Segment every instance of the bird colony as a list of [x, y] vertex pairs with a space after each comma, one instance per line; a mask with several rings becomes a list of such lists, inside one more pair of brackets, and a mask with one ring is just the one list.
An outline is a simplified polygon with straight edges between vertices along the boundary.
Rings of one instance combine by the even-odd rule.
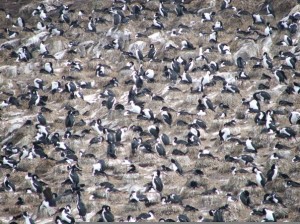
[[234, 221], [300, 221], [299, 116], [300, 69], [297, 62], [300, 58], [299, 37], [300, 5], [297, 0], [260, 0], [256, 1], [238, 0], [209, 1], [185, 0], [138, 0], [64, 1], [56, 0], [30, 1], [22, 0], [1, 2], [0, 21], [2, 29], [0, 33], [0, 180], [0, 223], [72, 223], [83, 221], [116, 222], [177, 221], [181, 222]]

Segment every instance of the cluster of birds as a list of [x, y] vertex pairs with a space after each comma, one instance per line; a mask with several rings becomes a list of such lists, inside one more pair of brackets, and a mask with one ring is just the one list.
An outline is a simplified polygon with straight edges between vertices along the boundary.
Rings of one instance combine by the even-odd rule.
[[[34, 74], [26, 85], [0, 86], [2, 102], [0, 106], [3, 120], [9, 117], [11, 112], [24, 111], [25, 119], [17, 129], [9, 129], [10, 122], [5, 122], [1, 132], [2, 145], [0, 159], [2, 177], [3, 181], [0, 194], [18, 195], [15, 203], [18, 213], [12, 214], [10, 208], [5, 210], [6, 221], [12, 224], [23, 218], [26, 224], [51, 217], [51, 222], [61, 224], [95, 220], [101, 222], [132, 222], [150, 220], [165, 222], [202, 222], [245, 221], [257, 216], [263, 221], [289, 220], [287, 215], [294, 205], [289, 198], [298, 196], [297, 189], [288, 197], [283, 193], [289, 188], [299, 188], [300, 184], [297, 180], [297, 171], [288, 172], [284, 164], [297, 164], [300, 160], [300, 155], [290, 153], [296, 147], [300, 121], [300, 113], [296, 110], [298, 103], [296, 99], [300, 91], [297, 68], [300, 52], [298, 45], [300, 12], [287, 7], [282, 18], [278, 18], [277, 4], [271, 0], [254, 3], [256, 9], [253, 13], [235, 6], [239, 1], [223, 0], [220, 5], [212, 1], [206, 5], [202, 1], [184, 0], [137, 1], [131, 0], [114, 0], [108, 7], [94, 8], [89, 11], [79, 10], [72, 4], [68, 5], [38, 4], [29, 15], [18, 16], [10, 14], [7, 9], [1, 9], [6, 19], [4, 33], [0, 33], [1, 42], [0, 49], [8, 58], [4, 63], [16, 64], [21, 67], [38, 61], [41, 66], [33, 69]], [[245, 181], [242, 189], [226, 191], [217, 186], [220, 170], [226, 173], [228, 183], [234, 178]], [[51, 41], [71, 37], [75, 40], [68, 41], [68, 47], [62, 51], [56, 52], [51, 50]], [[216, 207], [202, 209], [203, 205], [196, 203], [198, 199], [216, 198]], [[241, 54], [239, 49], [233, 51], [235, 43], [251, 44], [252, 48]], [[237, 24], [251, 22], [246, 30], [225, 21], [225, 17]], [[92, 61], [97, 63], [90, 77], [84, 75]], [[240, 210], [249, 211], [247, 217], [231, 219]], [[21, 82], [23, 75], [21, 70], [17, 76], [9, 78]], [[263, 52], [250, 53], [256, 44]], [[122, 63], [108, 60], [108, 54], [117, 60], [121, 58]], [[15, 139], [18, 131], [24, 132], [22, 139]], [[107, 34], [107, 40], [98, 40], [101, 33]], [[28, 195], [39, 203], [23, 200]], [[99, 43], [86, 41], [89, 37], [96, 38]], [[211, 161], [205, 169], [199, 168], [206, 161]], [[38, 171], [47, 164], [51, 164], [46, 171]], [[216, 133], [213, 126], [217, 121], [220, 125]], [[22, 177], [20, 181], [14, 182], [14, 176]], [[1, 200], [1, 214], [6, 202]], [[217, 164], [222, 169], [209, 169]], [[132, 206], [131, 210], [125, 212], [125, 206]], [[230, 164], [230, 170], [225, 171], [226, 164]], [[65, 122], [57, 122], [62, 115]], [[83, 60], [74, 60], [79, 54]], [[279, 209], [286, 211], [285, 215], [280, 214]], [[169, 215], [162, 212], [167, 207]], [[0, 70], [4, 78], [6, 70]], [[115, 203], [112, 195], [118, 195]], [[211, 184], [202, 185], [209, 179]], [[291, 1], [295, 7], [299, 3]], [[7, 134], [3, 130], [13, 130]], [[69, 74], [63, 72], [66, 67]]]

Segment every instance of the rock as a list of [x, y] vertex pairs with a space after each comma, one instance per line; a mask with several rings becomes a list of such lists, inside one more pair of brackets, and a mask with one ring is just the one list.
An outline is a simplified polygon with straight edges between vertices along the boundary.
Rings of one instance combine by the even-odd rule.
[[162, 35], [160, 32], [155, 32], [157, 33], [154, 33], [148, 36], [148, 37], [151, 41], [153, 43], [157, 42], [164, 43], [166, 42], [166, 40]]
[[234, 57], [234, 60], [235, 64], [238, 57], [242, 57], [245, 61], [246, 60], [250, 59], [250, 57], [260, 57], [259, 54], [259, 45], [254, 43], [253, 41], [245, 43], [244, 43], [240, 49], [234, 54], [233, 59]]
[[17, 66], [13, 65], [3, 65], [5, 66], [1, 66], [0, 69], [1, 75], [9, 77], [14, 76], [15, 76], [19, 73], [18, 72]]
[[29, 46], [33, 44], [38, 45], [39, 45], [42, 40], [45, 41], [49, 35], [49, 32], [47, 31], [43, 31], [45, 32], [41, 32], [29, 38], [28, 39], [25, 44], [25, 46]]
[[122, 30], [116, 29], [114, 27], [110, 29], [109, 29], [106, 35], [108, 37], [112, 37], [113, 39], [117, 39], [125, 41], [125, 40], [129, 40], [131, 36], [132, 33], [127, 29]]
[[137, 41], [129, 45], [128, 50], [130, 52], [135, 52], [136, 49], [138, 49], [142, 51], [143, 51], [143, 50], [147, 45], [147, 43], [143, 41]]
[[6, 49], [10, 48], [13, 49], [20, 45], [21, 41], [20, 43], [20, 39], [16, 39], [8, 41], [7, 41], [1, 44], [0, 46], [0, 50], [3, 50], [4, 48]]

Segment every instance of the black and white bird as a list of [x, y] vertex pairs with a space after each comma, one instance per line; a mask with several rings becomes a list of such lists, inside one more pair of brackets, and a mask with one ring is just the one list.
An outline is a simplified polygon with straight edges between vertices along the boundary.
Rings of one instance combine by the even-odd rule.
[[213, 11], [211, 12], [206, 12], [202, 14], [202, 17], [201, 22], [213, 21], [213, 17], [217, 14]]
[[65, 119], [65, 127], [67, 128], [71, 128], [73, 127], [75, 122], [75, 118], [73, 114], [73, 111], [71, 110], [69, 110], [66, 118]]
[[271, 69], [273, 68], [273, 64], [272, 61], [267, 52], [264, 52], [263, 55], [262, 59], [262, 63], [263, 67], [267, 69]]
[[297, 132], [291, 128], [289, 127], [286, 127], [282, 128], [276, 131], [276, 137], [288, 139], [295, 138], [297, 134]]
[[157, 170], [153, 172], [152, 185], [153, 189], [160, 193], [163, 191], [164, 186], [162, 180], [160, 176], [161, 175], [160, 170]]
[[49, 55], [49, 52], [46, 45], [45, 46], [44, 41], [41, 41], [39, 48], [40, 54], [44, 56]]
[[253, 15], [252, 13], [253, 24], [264, 24], [265, 22], [264, 18], [260, 15], [255, 13]]
[[22, 215], [25, 220], [25, 224], [35, 224], [34, 220], [32, 218], [26, 210], [25, 213], [24, 211]]
[[293, 45], [293, 41], [288, 35], [284, 35], [283, 40], [280, 41], [276, 43], [276, 45], [285, 46], [292, 46]]
[[160, 17], [156, 15], [155, 14], [153, 21], [152, 27], [153, 27], [157, 29], [164, 29], [164, 27], [163, 23], [159, 21]]
[[249, 101], [245, 101], [247, 100], [243, 98], [242, 100], [243, 104], [248, 105], [249, 105], [249, 109], [246, 111], [252, 113], [256, 113], [260, 112], [260, 104], [258, 100], [257, 99], [253, 99]]
[[25, 28], [25, 22], [24, 18], [20, 17], [18, 17], [17, 20], [17, 22], [16, 22], [19, 27], [24, 28]]
[[157, 52], [155, 47], [154, 44], [150, 44], [150, 48], [148, 53], [147, 56], [149, 58], [152, 60], [156, 58], [156, 54]]
[[289, 116], [289, 120], [290, 124], [294, 125], [296, 124], [300, 124], [300, 113], [296, 111], [292, 111]]
[[236, 64], [239, 69], [244, 69], [246, 64], [246, 62], [242, 57], [238, 57], [236, 60]]
[[106, 165], [104, 160], [100, 159], [97, 163], [93, 164], [92, 173], [93, 176], [100, 174], [105, 174]]
[[257, 147], [254, 143], [253, 145], [252, 139], [250, 136], [246, 141], [245, 143], [246, 147], [245, 146], [245, 151], [250, 152], [256, 153], [257, 151]]
[[216, 31], [220, 31], [224, 30], [224, 29], [222, 21], [218, 20], [219, 21], [216, 21], [214, 25], [212, 27], [213, 30]]
[[277, 219], [274, 212], [271, 210], [264, 208], [263, 211], [264, 216], [265, 214], [265, 218], [262, 220], [265, 222], [277, 222]]
[[292, 180], [288, 180], [286, 183], [286, 187], [300, 187], [300, 183]]
[[217, 45], [218, 49], [218, 50], [220, 54], [229, 55], [231, 54], [230, 49], [230, 47], [225, 43], [221, 43]]
[[51, 93], [54, 94], [58, 92], [62, 92], [63, 90], [61, 87], [61, 82], [59, 81], [52, 81], [51, 86]]
[[187, 41], [188, 40], [183, 40], [181, 43], [181, 50], [195, 50], [196, 49], [191, 42]]
[[43, 209], [41, 208], [46, 208], [48, 213], [49, 214], [50, 214], [49, 212], [49, 208], [52, 207], [52, 208], [56, 207], [56, 200], [54, 192], [53, 194], [50, 187], [46, 187], [43, 191], [43, 193], [44, 199], [39, 207], [39, 210]]
[[297, 60], [296, 57], [289, 57], [291, 56], [285, 58], [286, 65], [282, 65], [284, 68], [289, 69], [294, 69], [296, 68], [296, 64]]
[[230, 129], [225, 127], [224, 129], [223, 127], [223, 129], [219, 131], [219, 135], [221, 143], [225, 141], [227, 141], [231, 138], [231, 134]]
[[147, 213], [142, 213], [136, 217], [137, 222], [138, 221], [145, 220], [153, 220], [154, 218], [154, 212], [155, 211], [151, 210]]
[[249, 207], [251, 203], [250, 194], [248, 190], [246, 190], [242, 191], [239, 195], [239, 198], [242, 203], [246, 206]]
[[70, 205], [66, 205], [65, 207], [60, 209], [61, 213], [61, 219], [63, 222], [64, 223], [74, 224], [75, 222], [75, 220], [72, 214], [71, 213], [71, 207]]
[[3, 187], [5, 191], [11, 192], [15, 192], [16, 190], [14, 183], [10, 180], [10, 174], [6, 174], [6, 175], [3, 182]]
[[93, 18], [91, 17], [89, 17], [89, 20], [87, 30], [89, 32], [96, 32], [96, 26]]
[[114, 216], [111, 211], [111, 207], [107, 205], [103, 205], [100, 211], [99, 211], [96, 213], [101, 215], [100, 216], [99, 222], [114, 222], [115, 218], [114, 220]]
[[35, 174], [34, 174], [29, 177], [32, 188], [35, 192], [40, 194], [41, 192], [42, 194], [43, 190], [44, 182], [40, 181], [37, 175]]
[[187, 62], [184, 68], [184, 71], [187, 72], [193, 71], [192, 70], [194, 65], [194, 61], [193, 58], [189, 58], [188, 64]]
[[44, 64], [44, 68], [41, 69], [40, 72], [43, 73], [49, 74], [53, 74], [54, 72], [52, 64], [52, 62], [47, 62]]
[[221, 10], [230, 9], [232, 7], [231, 4], [231, 0], [223, 0], [221, 4]]
[[135, 51], [135, 55], [136, 59], [140, 62], [143, 61], [144, 57], [142, 51], [140, 49], [136, 49]]
[[208, 95], [203, 95], [202, 99], [201, 101], [203, 105], [204, 105], [206, 109], [209, 109], [215, 112], [215, 107], [211, 101], [207, 96]]
[[26, 46], [22, 46], [24, 47], [19, 48], [17, 52], [18, 56], [17, 61], [22, 61], [27, 62], [31, 59], [33, 58], [31, 53]]
[[225, 81], [223, 81], [223, 88], [222, 92], [226, 92], [234, 94], [236, 93], [240, 94], [240, 90], [235, 84], [231, 84]]
[[9, 167], [14, 169], [17, 168], [19, 161], [17, 161], [14, 159], [7, 156], [1, 156], [0, 155], [0, 159], [2, 157], [2, 163], [3, 165], [7, 165]]
[[264, 188], [267, 181], [266, 180], [266, 179], [262, 173], [257, 167], [253, 167], [252, 172], [256, 174], [256, 181], [258, 185]]
[[178, 161], [172, 158], [171, 161], [172, 165], [171, 166], [173, 170], [174, 171], [178, 173], [179, 175], [183, 175], [183, 170], [181, 166]]
[[282, 83], [286, 83], [287, 79], [287, 78], [284, 71], [280, 68], [278, 69], [276, 69], [273, 74], [274, 74], [274, 75], [276, 79], [280, 84]]
[[166, 7], [164, 7], [163, 2], [164, 1], [160, 1], [159, 8], [159, 12], [162, 17], [168, 17], [168, 12]]
[[156, 152], [157, 152], [159, 156], [161, 156], [165, 157], [166, 155], [166, 151], [164, 147], [161, 143], [161, 142], [160, 138], [157, 138], [156, 142], [154, 147]]
[[68, 174], [69, 179], [75, 188], [78, 187], [80, 180], [79, 176], [77, 172], [77, 171], [81, 171], [80, 170], [77, 165], [71, 165], [73, 166], [68, 166], [67, 168], [69, 171], [69, 176]]
[[159, 136], [159, 131], [160, 131], [159, 127], [155, 125], [152, 125], [148, 127], [148, 131], [156, 140]]
[[275, 164], [273, 164], [270, 169], [269, 171], [268, 169], [267, 176], [267, 181], [269, 182], [275, 180], [278, 175], [278, 166]]
[[271, 96], [268, 92], [264, 91], [257, 91], [259, 92], [255, 92], [253, 95], [253, 97], [255, 100], [265, 102], [265, 101], [267, 102], [271, 100]]
[[79, 190], [77, 193], [77, 202], [76, 204], [79, 215], [84, 222], [86, 221], [86, 217], [87, 211], [86, 207], [81, 198], [81, 194]]
[[162, 107], [160, 111], [161, 111], [161, 115], [164, 122], [168, 124], [170, 127], [172, 124], [172, 120], [173, 122], [172, 115], [172, 114], [168, 112], [168, 110], [166, 108]]

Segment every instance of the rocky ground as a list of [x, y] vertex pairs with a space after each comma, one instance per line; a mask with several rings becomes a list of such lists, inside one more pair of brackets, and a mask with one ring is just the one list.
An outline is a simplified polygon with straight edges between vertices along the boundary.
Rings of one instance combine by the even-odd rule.
[[[283, 113], [274, 115], [277, 127], [291, 127], [299, 133], [299, 125], [291, 125], [288, 119], [290, 112], [299, 110], [299, 94], [286, 94], [285, 89], [300, 79], [292, 74], [298, 71], [298, 63], [295, 69], [286, 69], [287, 83], [280, 83], [274, 78], [273, 71], [265, 68], [254, 69], [255, 60], [250, 60], [251, 56], [261, 58], [265, 51], [273, 58], [280, 51], [298, 52], [299, 31], [292, 35], [286, 30], [274, 30], [271, 36], [255, 39], [259, 36], [255, 32], [247, 38], [237, 38], [237, 27], [245, 31], [252, 22], [252, 15], [232, 16], [237, 13], [233, 9], [220, 10], [220, 1], [194, 1], [183, 5], [193, 13], [186, 13], [181, 17], [177, 17], [175, 13], [169, 13], [168, 18], [160, 18], [165, 27], [163, 30], [148, 29], [152, 23], [154, 13], [158, 11], [159, 1], [141, 2], [128, 4], [130, 8], [134, 5], [143, 3], [147, 10], [143, 10], [138, 17], [118, 26], [113, 29], [112, 15], [104, 9], [112, 7], [112, 1], [64, 1], [74, 12], [69, 14], [72, 20], [78, 19], [81, 27], [71, 28], [67, 23], [59, 23], [59, 14], [53, 5], [60, 6], [62, 2], [53, 0], [44, 1], [54, 24], [65, 31], [62, 36], [50, 35], [48, 31], [27, 32], [18, 27], [11, 27], [18, 17], [22, 16], [26, 21], [26, 27], [34, 29], [40, 18], [31, 14], [41, 1], [5, 1], [1, 7], [12, 14], [12, 20], [6, 19], [5, 11], [0, 11], [0, 27], [18, 31], [18, 36], [11, 38], [3, 31], [0, 41], [0, 101], [6, 100], [10, 94], [18, 98], [21, 106], [8, 105], [4, 107], [1, 103], [0, 118], [0, 142], [2, 147], [9, 142], [18, 147], [26, 146], [31, 147], [36, 135], [37, 114], [41, 111], [41, 105], [28, 109], [28, 96], [22, 99], [22, 94], [26, 95], [35, 78], [44, 80], [45, 90], [38, 90], [39, 94], [48, 97], [46, 105], [52, 112], [44, 112], [50, 137], [57, 131], [62, 137], [66, 131], [65, 120], [70, 106], [80, 112], [75, 118], [75, 124], [83, 120], [85, 124], [72, 126], [71, 133], [80, 135], [80, 138], [60, 139], [76, 152], [78, 164], [81, 169], [79, 182], [83, 184], [82, 200], [87, 208], [87, 221], [97, 221], [100, 216], [96, 214], [104, 204], [110, 205], [116, 221], [126, 219], [129, 214], [135, 217], [152, 209], [155, 213], [155, 222], [162, 218], [170, 218], [176, 220], [179, 214], [186, 214], [191, 221], [197, 221], [199, 216], [212, 219], [208, 211], [228, 204], [229, 208], [223, 211], [225, 221], [261, 221], [265, 216], [250, 215], [251, 210], [266, 208], [273, 210], [280, 221], [300, 221], [299, 188], [285, 188], [286, 180], [279, 175], [274, 181], [267, 183], [265, 187], [245, 187], [248, 180], [256, 182], [256, 177], [252, 170], [253, 164], [245, 164], [241, 161], [234, 163], [225, 161], [225, 155], [238, 156], [247, 154], [253, 156], [255, 165], [266, 175], [273, 163], [277, 164], [280, 172], [288, 175], [291, 180], [299, 181], [299, 164], [291, 161], [298, 153], [298, 134], [295, 139], [283, 139], [261, 132], [265, 125], [260, 126], [254, 123], [255, 113], [245, 113], [248, 107], [242, 104], [242, 98], [251, 99], [261, 83], [270, 87], [264, 91], [269, 93], [272, 99], [268, 102], [260, 102], [261, 111], [278, 110]], [[159, 124], [160, 133], [165, 133], [171, 138], [186, 139], [190, 124], [196, 119], [202, 119], [207, 125], [207, 129], [199, 128], [201, 134], [199, 146], [166, 145], [167, 157], [161, 157], [156, 153], [131, 152], [131, 142], [134, 137], [139, 137], [139, 133], [133, 132], [132, 125], [139, 125], [146, 131], [153, 121], [137, 119], [137, 114], [124, 115], [125, 111], [131, 107], [127, 100], [128, 92], [132, 87], [132, 83], [126, 84], [131, 78], [131, 71], [119, 70], [132, 60], [137, 70], [140, 64], [138, 60], [127, 56], [118, 49], [104, 49], [114, 38], [120, 38], [123, 51], [133, 51], [138, 46], [146, 56], [151, 42], [156, 46], [159, 62], [146, 59], [142, 62], [144, 70], [153, 69], [155, 73], [155, 82], [144, 81], [143, 87], [164, 98], [164, 102], [152, 100], [150, 95], [144, 95], [137, 97], [139, 101], [145, 101], [144, 108], [151, 108], [157, 118], [161, 119], [160, 109], [164, 106], [173, 107], [173, 122], [171, 126], [164, 123]], [[30, 182], [24, 179], [28, 172], [37, 174], [55, 192], [61, 196], [71, 186], [61, 184], [68, 176], [67, 163], [56, 163], [63, 158], [53, 144], [42, 144], [45, 153], [56, 160], [36, 158], [32, 159], [26, 158], [19, 160], [19, 153], [12, 157], [19, 162], [17, 167], [22, 171], [15, 171], [3, 165], [0, 169], [0, 179], [4, 180], [6, 173], [12, 174], [10, 179], [16, 186], [16, 192], [0, 192], [0, 222], [9, 223], [13, 217], [25, 211], [29, 212], [36, 223], [52, 223], [59, 213], [48, 216], [45, 211], [37, 211], [43, 199], [42, 194], [27, 194], [26, 189], [31, 187]], [[172, 66], [168, 60], [180, 56], [185, 59], [197, 58], [200, 45], [204, 48], [214, 46], [216, 50], [219, 43], [227, 43], [230, 47], [231, 55], [221, 55], [217, 50], [205, 54], [209, 61], [228, 61], [232, 64], [221, 68], [212, 75], [222, 77], [236, 85], [240, 90], [240, 94], [222, 93], [223, 83], [218, 81], [214, 85], [205, 87], [204, 92], [192, 93], [191, 88], [195, 89], [206, 72], [200, 69], [189, 73], [193, 80], [193, 84], [172, 83], [164, 74], [164, 66]], [[129, 203], [129, 196], [134, 186], [142, 189], [145, 184], [151, 182], [153, 170], [161, 169], [161, 165], [171, 166], [171, 158], [176, 159], [182, 166], [183, 176], [173, 171], [161, 173], [164, 186], [162, 195], [178, 194], [182, 199], [182, 205], [176, 204], [162, 205], [159, 193], [143, 192], [157, 204], [147, 207], [143, 202]], [[276, 17], [268, 16], [262, 7], [264, 2], [260, 1], [233, 1], [231, 6], [251, 12], [259, 12], [274, 28], [283, 17], [299, 11], [299, 6], [295, 0], [279, 1], [272, 2]], [[117, 159], [107, 156], [107, 142], [89, 145], [90, 140], [99, 134], [90, 126], [91, 121], [101, 119], [104, 126], [114, 130], [124, 126], [129, 127], [121, 145], [117, 146]], [[72, 76], [77, 81], [95, 82], [91, 89], [80, 88], [83, 98], [70, 99], [70, 93], [64, 92], [51, 94], [51, 82], [60, 80], [63, 87], [69, 81], [63, 80], [61, 76]], [[244, 142], [250, 136], [256, 144], [261, 146], [256, 154], [244, 152], [245, 146], [232, 141], [220, 142], [218, 133], [230, 120], [235, 120], [237, 124], [229, 127], [232, 135]], [[100, 96], [107, 88], [103, 87], [114, 77], [118, 79], [119, 85], [110, 89], [115, 93], [117, 103], [124, 105], [125, 110], [107, 109]], [[215, 22], [201, 22], [201, 13], [216, 11], [214, 21], [221, 20], [225, 30], [218, 32], [218, 43], [210, 43], [207, 33], [211, 33], [211, 27]], [[70, 204], [76, 221], [81, 221], [76, 206], [76, 194], [71, 194], [66, 196], [62, 196], [53, 211]], [[252, 204], [249, 208], [239, 202], [228, 202], [227, 192], [238, 196], [242, 190], [249, 190]], [[206, 110], [206, 115], [197, 114], [198, 101], [205, 93], [216, 106], [215, 111]], [[27, 46], [34, 57], [27, 62], [19, 62], [10, 56], [12, 52], [23, 46]], [[247, 61], [244, 71], [249, 75], [250, 80], [234, 80], [239, 71], [235, 63], [238, 56]], [[106, 163], [108, 176], [92, 176], [92, 165], [102, 158]], [[273, 192], [280, 196], [285, 206], [278, 204], [262, 204], [264, 194]], [[89, 16], [100, 17], [108, 21], [96, 25], [96, 33], [86, 32]], [[98, 184], [105, 181], [111, 182], [120, 191], [107, 193]], [[277, 46], [277, 42], [283, 39], [285, 33], [294, 39], [295, 46]], [[39, 52], [39, 44], [43, 40], [53, 58], [43, 58]], [[46, 62], [53, 62], [54, 75], [44, 74], [40, 72]], [[81, 62], [82, 71], [73, 71], [66, 65], [68, 60]], [[107, 65], [105, 77], [96, 77], [95, 73], [97, 64]], [[123, 163], [127, 156], [137, 168], [138, 173], [128, 174], [129, 166]], [[195, 50], [181, 50], [182, 40], [188, 40], [195, 46]], [[198, 157], [199, 149], [208, 149], [216, 158]], [[231, 170], [233, 166], [245, 169], [249, 172], [232, 175]], [[170, 35], [173, 28], [179, 31], [180, 24], [189, 27], [182, 29], [182, 33], [174, 37]], [[78, 41], [74, 54], [68, 54], [70, 41]], [[80, 157], [80, 151], [94, 154], [97, 159]], [[203, 192], [217, 187], [219, 194], [203, 195]], [[292, 102], [294, 106], [283, 106], [278, 103], [283, 99]], [[195, 60], [194, 68], [202, 67], [207, 61]], [[191, 205], [199, 210], [193, 212], [184, 210], [184, 205]], [[149, 139], [154, 149], [155, 142], [152, 136], [147, 135], [142, 137], [144, 141]], [[278, 142], [289, 147], [288, 149], [273, 149]], [[272, 59], [274, 68], [280, 66], [284, 61]], [[175, 148], [187, 153], [183, 155], [172, 155]], [[274, 152], [283, 157], [277, 160], [269, 159]], [[25, 204], [20, 206], [16, 204], [18, 197], [23, 197]], [[199, 186], [193, 190], [190, 186], [190, 181], [196, 181]], [[254, 25], [260, 32], [264, 32], [265, 25]], [[184, 116], [177, 114], [182, 109], [192, 114]], [[204, 175], [196, 175], [192, 172], [197, 169], [203, 170]], [[167, 1], [164, 5], [173, 11], [174, 5]], [[78, 18], [78, 10], [85, 10], [85, 16]], [[168, 86], [178, 87], [180, 91], [166, 90]], [[172, 43], [178, 47], [167, 50], [166, 45]], [[229, 106], [226, 111], [219, 106], [220, 102]], [[269, 75], [271, 79], [262, 79], [262, 73]], [[144, 33], [145, 37], [134, 37], [138, 33]], [[179, 120], [186, 121], [186, 125], [177, 124]], [[32, 125], [25, 125], [26, 120], [32, 120]], [[219, 117], [222, 112], [227, 114], [226, 118]], [[90, 197], [96, 194], [100, 197], [96, 199]], [[91, 130], [84, 135], [82, 130]], [[22, 223], [23, 218], [15, 221]], [[2, 148], [1, 155], [6, 153]], [[123, 6], [120, 2], [115, 6]]]

